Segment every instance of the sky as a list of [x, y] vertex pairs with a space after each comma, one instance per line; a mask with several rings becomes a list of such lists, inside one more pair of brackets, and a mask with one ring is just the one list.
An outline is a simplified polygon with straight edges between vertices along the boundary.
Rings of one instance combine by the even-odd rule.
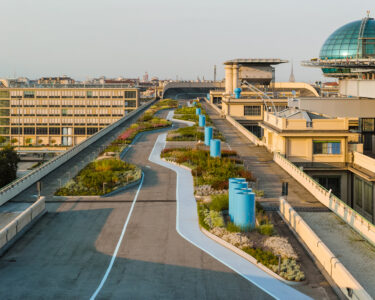
[[[67, 75], [79, 80], [103, 76], [139, 78], [145, 73], [162, 78], [194, 80], [198, 77], [213, 80], [214, 65], [217, 65], [217, 79], [224, 78], [224, 61], [237, 58], [279, 58], [293, 61], [296, 81], [312, 82], [324, 79], [319, 69], [301, 67], [300, 61], [318, 57], [320, 48], [329, 35], [339, 27], [349, 22], [363, 18], [368, 10], [374, 9], [371, 16], [375, 16], [375, 0], [350, 1], [346, 0], [229, 0], [62, 0], [0, 0], [1, 13], [0, 24], [1, 31], [0, 54], [0, 77], [27, 77], [31, 79], [46, 76]], [[292, 64], [284, 64], [276, 67], [276, 81], [288, 81]]]

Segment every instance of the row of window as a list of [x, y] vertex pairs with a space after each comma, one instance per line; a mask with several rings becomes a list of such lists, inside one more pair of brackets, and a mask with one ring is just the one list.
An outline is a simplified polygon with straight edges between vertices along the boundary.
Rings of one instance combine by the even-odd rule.
[[[22, 134], [27, 135], [60, 135], [61, 133], [64, 135], [72, 135], [74, 131], [74, 135], [90, 135], [98, 131], [98, 127], [79, 127], [73, 128], [73, 130], [70, 129], [72, 128], [49, 127], [50, 128], [44, 127], [26, 127], [22, 128], [14, 127], [10, 131], [12, 135]], [[9, 130], [8, 133], [6, 134], [9, 134]], [[68, 129], [70, 130], [65, 130]]]
[[90, 91], [59, 91], [55, 90], [51, 91], [37, 91], [29, 90], [25, 91], [19, 90], [9, 92], [7, 91], [2, 91], [0, 97], [7, 98], [11, 97], [12, 98], [45, 98], [49, 97], [50, 98], [85, 98], [83, 97], [92, 98], [118, 98], [123, 97], [127, 99], [135, 99], [137, 96], [137, 91], [131, 90], [133, 91], [96, 91], [98, 90]]
[[[244, 115], [247, 116], [260, 116], [261, 114], [261, 110], [262, 106], [258, 105], [254, 105], [256, 106], [244, 106]], [[288, 107], [284, 105], [276, 105], [275, 107], [277, 112], [279, 112], [286, 109]], [[272, 109], [271, 110], [272, 112]]]
[[71, 107], [75, 106], [82, 107], [93, 107], [97, 106], [102, 107], [120, 107], [125, 106], [132, 107], [136, 107], [136, 100], [119, 100], [103, 101], [102, 99], [84, 100], [73, 100], [69, 99], [55, 100], [42, 100], [26, 99], [21, 100], [23, 101], [17, 100], [11, 100], [13, 101], [5, 100], [0, 100], [0, 107], [10, 107], [8, 106], [17, 107], [46, 107], [50, 106], [54, 107], [67, 106]]

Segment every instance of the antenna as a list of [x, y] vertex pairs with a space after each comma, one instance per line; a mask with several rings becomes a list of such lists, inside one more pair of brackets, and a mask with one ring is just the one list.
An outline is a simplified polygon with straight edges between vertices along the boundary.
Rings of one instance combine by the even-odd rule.
[[216, 65], [214, 65], [214, 82], [216, 82]]

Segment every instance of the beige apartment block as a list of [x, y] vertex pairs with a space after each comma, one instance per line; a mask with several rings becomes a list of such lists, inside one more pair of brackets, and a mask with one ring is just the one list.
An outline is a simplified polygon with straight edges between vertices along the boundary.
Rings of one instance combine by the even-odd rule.
[[6, 138], [6, 143], [10, 142], [13, 146], [30, 147], [62, 147], [66, 148], [78, 144], [96, 132], [118, 120], [139, 106], [139, 90], [135, 88], [88, 88], [75, 87], [71, 88], [0, 88], [0, 135]]

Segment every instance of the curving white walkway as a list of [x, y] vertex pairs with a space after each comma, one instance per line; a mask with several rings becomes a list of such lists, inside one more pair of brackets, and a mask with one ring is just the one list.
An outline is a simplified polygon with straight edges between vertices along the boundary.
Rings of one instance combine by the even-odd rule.
[[310, 299], [309, 297], [292, 288], [267, 274], [253, 264], [226, 248], [216, 243], [201, 232], [199, 228], [196, 203], [194, 196], [193, 185], [193, 178], [190, 171], [170, 163], [161, 160], [160, 155], [161, 151], [165, 148], [167, 132], [160, 135], [159, 136], [149, 157], [149, 161], [160, 165], [175, 171], [177, 175], [176, 194], [177, 203], [176, 226], [176, 230], [181, 236], [219, 261], [236, 272], [247, 280], [261, 289], [276, 299]]

